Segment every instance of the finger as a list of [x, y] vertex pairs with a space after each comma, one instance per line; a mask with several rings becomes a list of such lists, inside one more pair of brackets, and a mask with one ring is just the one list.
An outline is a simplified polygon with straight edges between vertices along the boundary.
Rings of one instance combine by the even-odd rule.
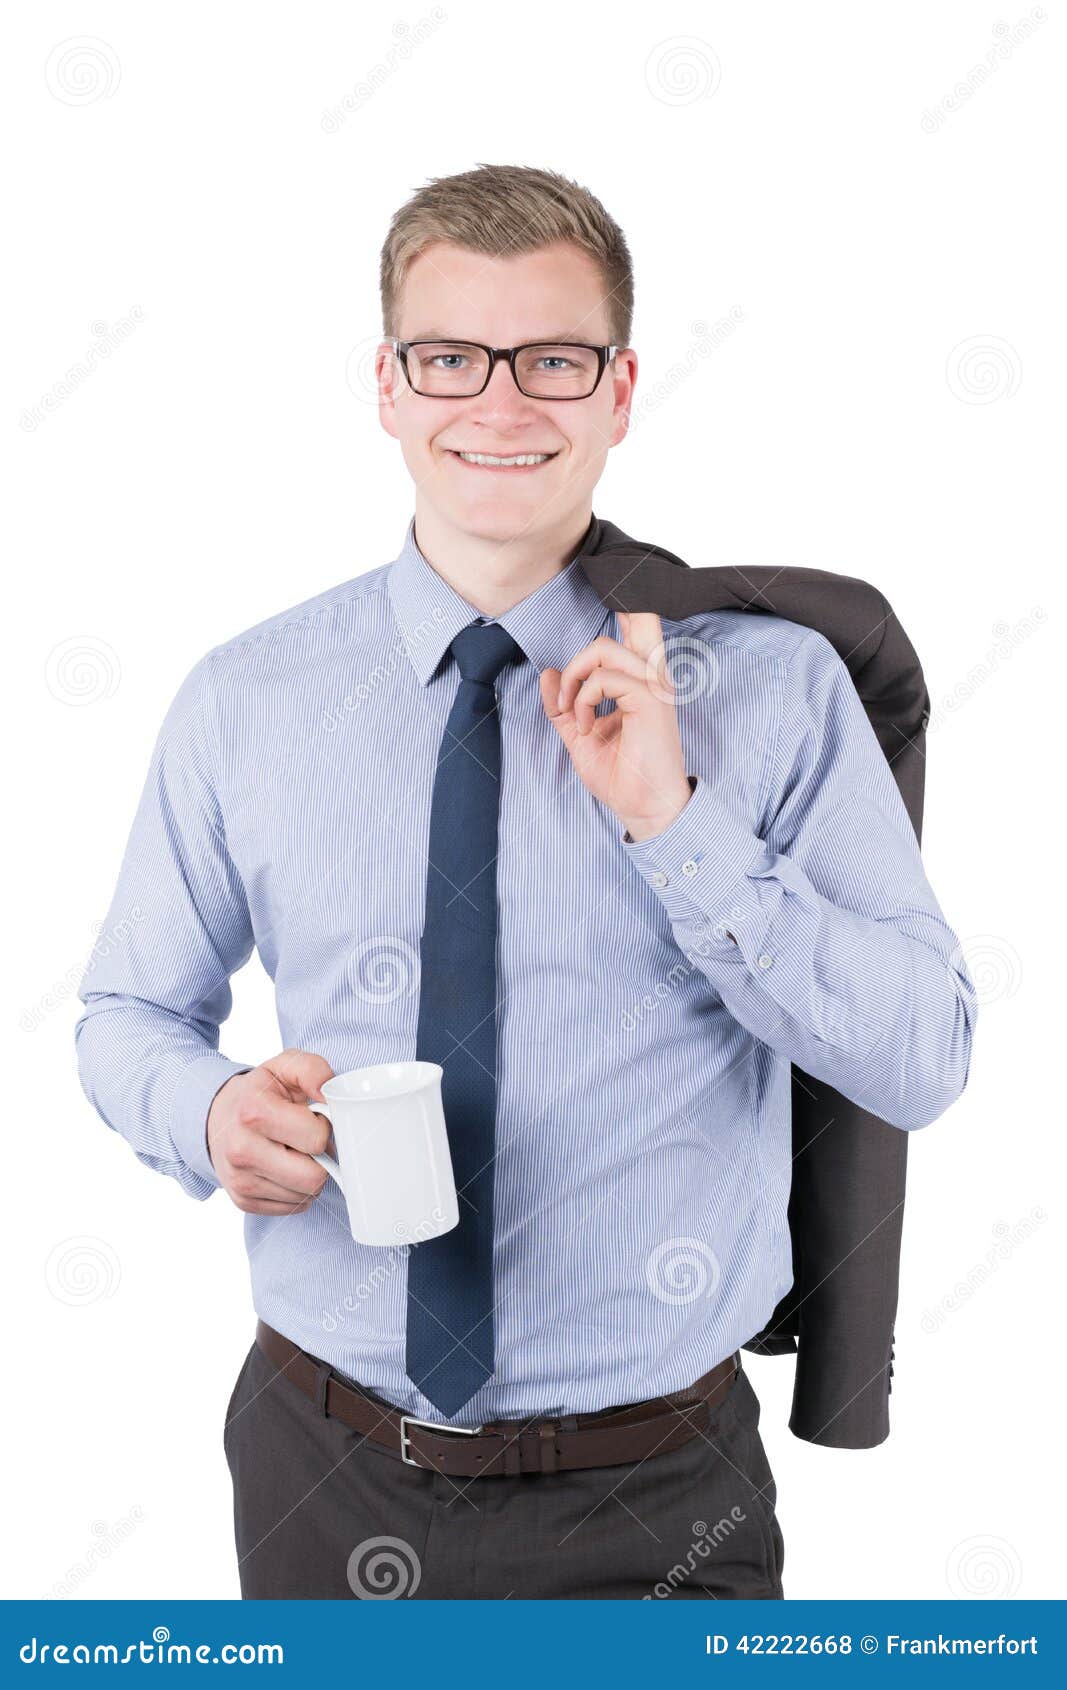
[[297, 1049], [289, 1049], [261, 1065], [289, 1091], [294, 1101], [302, 1101], [310, 1096], [322, 1102], [321, 1086], [335, 1075], [327, 1062], [318, 1054]]
[[556, 669], [546, 669], [540, 673], [539, 680], [542, 702], [547, 715], [552, 718], [560, 714], [558, 700], [560, 681], [560, 671]]
[[636, 654], [645, 665], [645, 678], [654, 695], [662, 702], [673, 699], [674, 687], [667, 660], [667, 651], [663, 635], [661, 619], [657, 613], [651, 612], [634, 613], [622, 611], [619, 615], [626, 649]]
[[598, 741], [605, 749], [622, 731], [625, 715], [617, 709], [599, 717], [594, 717], [593, 723], [586, 738]]
[[254, 1148], [243, 1162], [235, 1162], [234, 1166], [242, 1170], [251, 1178], [262, 1178], [299, 1195], [314, 1195], [321, 1189], [327, 1177], [326, 1171], [308, 1155], [279, 1144], [264, 1136], [255, 1141]]
[[558, 708], [562, 712], [572, 707], [573, 697], [582, 681], [598, 667], [609, 666], [617, 670], [630, 673], [636, 678], [641, 678], [644, 673], [644, 663], [640, 657], [606, 636], [600, 636], [571, 659], [561, 672]]
[[645, 659], [653, 655], [663, 643], [662, 623], [659, 614], [654, 612], [619, 612], [622, 631], [626, 648]]
[[290, 1102], [280, 1098], [273, 1098], [264, 1103], [261, 1120], [247, 1123], [275, 1142], [308, 1154], [321, 1153], [326, 1147], [331, 1129], [330, 1120], [307, 1108], [306, 1104]]
[[305, 1206], [314, 1201], [317, 1193], [294, 1190], [269, 1179], [259, 1176], [248, 1178], [246, 1194], [256, 1199], [261, 1198], [296, 1205]]
[[636, 707], [641, 695], [647, 692], [643, 673], [638, 677], [612, 669], [598, 668], [582, 684], [574, 700], [574, 713], [579, 733], [586, 734], [591, 731], [595, 720], [595, 708], [603, 699], [614, 699], [619, 710], [632, 712]]
[[298, 1205], [292, 1202], [282, 1202], [269, 1199], [249, 1198], [232, 1198], [236, 1205], [246, 1213], [269, 1215], [291, 1215], [309, 1207], [313, 1199]]
[[570, 753], [572, 749], [578, 733], [572, 711], [560, 712], [558, 706], [559, 670], [546, 670], [540, 674], [540, 687], [543, 706], [546, 714]]
[[[579, 731], [573, 708], [559, 713], [556, 704], [559, 671], [545, 671], [541, 677], [541, 692], [545, 710], [568, 750], [572, 750], [579, 737]], [[606, 747], [621, 730], [622, 718], [620, 712], [614, 711], [598, 718], [594, 716], [589, 732]]]

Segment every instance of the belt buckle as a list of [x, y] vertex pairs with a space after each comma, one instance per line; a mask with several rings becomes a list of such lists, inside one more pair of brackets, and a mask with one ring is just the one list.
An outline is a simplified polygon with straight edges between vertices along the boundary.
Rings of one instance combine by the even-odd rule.
[[433, 1422], [403, 1413], [400, 1418], [401, 1460], [422, 1470], [435, 1470], [424, 1466], [407, 1454], [411, 1441], [405, 1427], [415, 1425], [441, 1433], [467, 1435], [476, 1435], [482, 1432], [484, 1426], [470, 1427], [461, 1427]]

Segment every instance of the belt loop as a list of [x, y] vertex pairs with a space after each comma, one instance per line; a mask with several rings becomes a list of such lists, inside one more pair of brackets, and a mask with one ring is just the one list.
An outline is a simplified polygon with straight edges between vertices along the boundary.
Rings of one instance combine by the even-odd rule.
[[314, 1406], [324, 1419], [328, 1417], [326, 1402], [327, 1390], [332, 1370], [328, 1364], [319, 1362], [316, 1371]]
[[540, 1427], [540, 1472], [552, 1475], [558, 1471], [558, 1447], [556, 1439], [556, 1425], [554, 1421]]

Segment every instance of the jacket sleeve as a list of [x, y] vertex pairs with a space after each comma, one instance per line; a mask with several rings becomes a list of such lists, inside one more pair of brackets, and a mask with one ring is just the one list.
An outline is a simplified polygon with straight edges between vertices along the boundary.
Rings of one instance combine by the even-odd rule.
[[846, 665], [823, 634], [810, 630], [784, 670], [777, 742], [772, 754], [759, 834], [716, 791], [712, 745], [685, 808], [661, 834], [638, 843], [623, 835], [623, 850], [662, 900], [679, 946], [709, 980], [734, 1018], [757, 1038], [880, 1119], [908, 1131], [934, 1122], [964, 1090], [968, 1075], [978, 1001], [958, 944], [926, 878], [917, 838], [891, 772]]
[[107, 919], [87, 965], [77, 996], [85, 1007], [75, 1029], [79, 1075], [86, 1094], [104, 1121], [126, 1138], [141, 1162], [176, 1179], [191, 1196], [206, 1199], [219, 1185], [207, 1148], [206, 1121], [214, 1095], [231, 1076], [255, 1065], [231, 1061], [219, 1053], [219, 1029], [233, 1006], [228, 978], [249, 959], [254, 941], [241, 880], [228, 852], [215, 782], [210, 654], [195, 666], [174, 696], [157, 739]]

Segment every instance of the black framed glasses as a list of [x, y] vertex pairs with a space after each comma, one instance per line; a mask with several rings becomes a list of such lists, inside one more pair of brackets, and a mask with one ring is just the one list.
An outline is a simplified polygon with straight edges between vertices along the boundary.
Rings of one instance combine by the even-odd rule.
[[620, 348], [579, 343], [528, 343], [512, 348], [499, 348], [463, 341], [406, 341], [390, 338], [388, 343], [398, 357], [410, 389], [421, 396], [451, 398], [476, 396], [486, 390], [497, 361], [507, 361], [518, 390], [528, 397], [558, 400], [577, 400], [592, 396], [607, 366]]

